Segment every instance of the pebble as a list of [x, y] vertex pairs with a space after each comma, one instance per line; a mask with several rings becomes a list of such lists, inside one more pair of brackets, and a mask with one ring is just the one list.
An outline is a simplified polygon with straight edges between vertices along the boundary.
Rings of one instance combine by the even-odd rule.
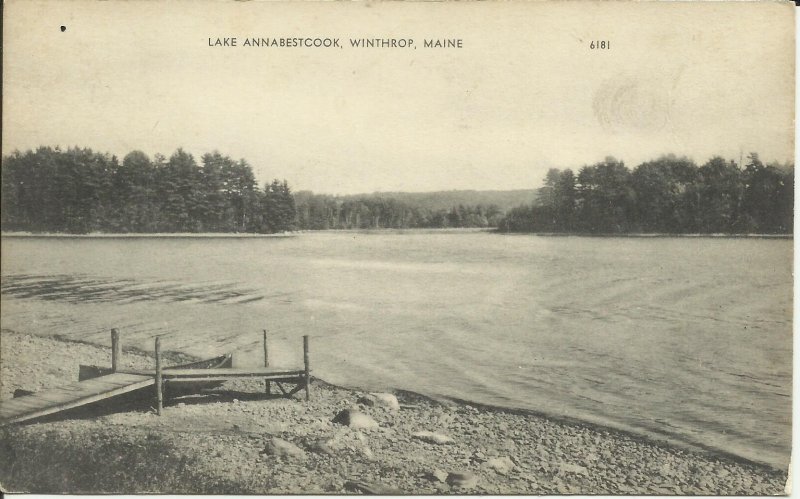
[[277, 437], [272, 437], [267, 443], [264, 449], [264, 453], [278, 457], [285, 457], [295, 459], [305, 459], [306, 455], [302, 449], [292, 443]]
[[453, 487], [457, 487], [465, 489], [474, 488], [478, 483], [478, 477], [474, 473], [467, 471], [461, 471], [457, 472], [450, 472], [446, 479], [446, 483]]
[[370, 448], [366, 446], [362, 446], [360, 449], [360, 453], [367, 459], [371, 461], [377, 460], [373, 452]]
[[439, 433], [427, 431], [420, 431], [412, 434], [413, 437], [429, 443], [440, 445], [449, 444], [454, 443], [454, 440], [450, 437], [446, 435]]
[[334, 455], [335, 452], [332, 446], [332, 439], [318, 439], [309, 444], [309, 450], [319, 454]]
[[435, 489], [439, 492], [442, 493], [446, 493], [450, 491], [450, 485], [446, 483], [438, 482], [434, 484]]
[[360, 481], [352, 480], [345, 483], [345, 488], [349, 490], [358, 491], [371, 495], [403, 495], [403, 491], [393, 487], [385, 485], [379, 482]]
[[512, 460], [508, 457], [496, 457], [488, 460], [485, 465], [500, 474], [505, 475], [515, 468], [515, 465]]
[[585, 467], [579, 465], [567, 463], [562, 463], [558, 465], [559, 471], [564, 474], [575, 474], [586, 475], [589, 473]]
[[370, 416], [354, 409], [345, 409], [340, 412], [333, 418], [332, 422], [340, 424], [355, 429], [362, 429], [367, 430], [380, 428], [379, 427], [378, 423]]
[[358, 403], [372, 407], [380, 407], [392, 410], [400, 410], [400, 405], [395, 395], [388, 393], [370, 393], [370, 394], [363, 396], [358, 399]]
[[436, 469], [431, 472], [430, 477], [435, 480], [442, 483], [446, 482], [446, 481], [448, 477], [448, 473], [440, 469]]
[[506, 438], [507, 439], [503, 439], [500, 443], [500, 447], [505, 450], [510, 451], [512, 452], [517, 450], [517, 446], [515, 442], [513, 440]]

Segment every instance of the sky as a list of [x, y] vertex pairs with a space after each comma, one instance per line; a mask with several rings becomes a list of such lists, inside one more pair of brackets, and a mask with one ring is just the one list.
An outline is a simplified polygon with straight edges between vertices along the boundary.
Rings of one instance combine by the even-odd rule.
[[[3, 107], [2, 154], [44, 145], [79, 146], [123, 156], [133, 150], [169, 155], [180, 146], [198, 157], [213, 150], [250, 162], [260, 182], [285, 177], [294, 189], [339, 194], [381, 191], [429, 191], [459, 189], [514, 189], [539, 187], [548, 168], [579, 168], [613, 155], [631, 166], [670, 152], [702, 163], [714, 155], [736, 160], [754, 150], [766, 161], [794, 161], [794, 5], [764, 2], [661, 3], [651, 2], [384, 2], [183, 2], [97, 1], [46, 2], [7, 0], [4, 14]], [[242, 47], [248, 37], [339, 37], [342, 48]], [[351, 48], [349, 38], [413, 38], [416, 48]], [[424, 48], [423, 39], [461, 39], [463, 48]], [[209, 47], [219, 37], [237, 37], [237, 47]], [[609, 40], [609, 50], [590, 49], [591, 40]]]

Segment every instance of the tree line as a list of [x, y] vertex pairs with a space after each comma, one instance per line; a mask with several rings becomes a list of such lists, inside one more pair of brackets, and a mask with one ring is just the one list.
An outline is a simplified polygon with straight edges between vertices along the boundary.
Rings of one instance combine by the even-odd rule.
[[448, 209], [438, 209], [384, 195], [338, 196], [319, 195], [306, 191], [293, 193], [285, 180], [274, 180], [259, 188], [250, 164], [243, 159], [237, 161], [216, 152], [203, 155], [199, 162], [188, 152], [178, 148], [169, 158], [158, 154], [151, 159], [141, 151], [130, 151], [121, 161], [115, 156], [85, 148], [61, 148], [41, 147], [34, 151], [16, 152], [2, 158], [2, 210], [0, 214], [3, 230], [16, 231], [84, 233], [93, 232], [125, 233], [196, 232], [270, 233], [294, 230], [477, 227], [495, 227], [504, 214], [496, 205], [458, 205]]
[[133, 232], [247, 232], [270, 233], [294, 229], [296, 214], [294, 199], [286, 181], [275, 180], [259, 188], [250, 165], [244, 159], [236, 161], [217, 152], [202, 155], [199, 164], [191, 154], [179, 148], [168, 158], [159, 154], [151, 159], [140, 151], [129, 152], [120, 163], [117, 157], [83, 148], [71, 148], [65, 151], [58, 148], [40, 147], [34, 151], [16, 152], [2, 159], [2, 228], [8, 230], [84, 233], [97, 231], [118, 233]]
[[43, 148], [4, 156], [2, 163], [2, 229], [42, 232], [244, 232], [267, 233], [301, 229], [339, 229], [499, 227], [502, 231], [605, 233], [792, 233], [794, 165], [764, 164], [754, 152], [743, 166], [716, 156], [699, 167], [690, 160], [670, 155], [639, 165], [632, 171], [614, 157], [580, 169], [576, 176], [571, 169], [549, 171], [533, 203], [511, 209], [507, 214], [495, 204], [462, 204], [443, 209], [412, 197], [381, 194], [350, 196], [330, 196], [303, 191], [293, 194], [286, 181], [274, 180], [259, 188], [250, 165], [243, 159], [236, 161], [217, 152], [205, 154], [199, 160], [180, 148], [168, 158], [158, 154], [152, 159], [140, 151], [132, 151], [122, 159], [86, 148]]
[[596, 164], [582, 167], [576, 176], [571, 169], [549, 169], [536, 201], [513, 209], [499, 222], [500, 230], [514, 232], [640, 233], [750, 233], [783, 234], [792, 233], [793, 211], [794, 165], [765, 164], [752, 152], [743, 166], [716, 156], [700, 166], [688, 159], [671, 155], [640, 164], [631, 171], [622, 162], [610, 157]]

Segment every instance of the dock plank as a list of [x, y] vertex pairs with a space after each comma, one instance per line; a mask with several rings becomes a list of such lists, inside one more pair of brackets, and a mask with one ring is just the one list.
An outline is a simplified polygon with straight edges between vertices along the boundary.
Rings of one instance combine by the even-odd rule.
[[279, 382], [291, 382], [296, 383], [303, 380], [305, 378], [299, 374], [292, 377], [289, 377], [285, 375], [267, 376], [249, 376], [245, 375], [232, 377], [224, 375], [212, 375], [200, 377], [200, 376], [189, 378], [173, 378], [167, 379], [165, 376], [164, 380], [169, 382], [168, 384], [174, 383], [179, 386], [181, 383], [196, 382], [200, 381], [204, 382], [225, 381], [231, 380], [233, 378], [237, 378], [241, 379], [246, 378], [253, 378]]
[[93, 379], [71, 383], [66, 385], [10, 400], [0, 400], [0, 425], [4, 425], [27, 420], [62, 411], [112, 397], [154, 384], [154, 377], [125, 373], [115, 373]]
[[180, 379], [184, 378], [191, 379], [204, 379], [216, 377], [225, 378], [256, 377], [270, 377], [300, 375], [305, 373], [302, 369], [270, 368], [224, 368], [222, 369], [185, 369], [166, 372], [163, 372], [164, 379]]
[[[184, 379], [207, 379], [211, 377], [225, 378], [254, 377], [291, 376], [303, 375], [306, 372], [301, 368], [275, 368], [253, 367], [251, 368], [229, 368], [197, 369], [163, 370], [162, 375], [163, 379], [177, 380]], [[126, 370], [121, 373], [143, 376], [155, 376], [155, 371], [151, 370]]]

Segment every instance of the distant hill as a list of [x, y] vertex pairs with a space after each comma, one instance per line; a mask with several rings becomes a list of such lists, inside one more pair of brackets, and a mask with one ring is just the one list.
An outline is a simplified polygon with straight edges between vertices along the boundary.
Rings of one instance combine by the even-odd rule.
[[427, 192], [378, 192], [367, 194], [359, 194], [342, 196], [338, 198], [345, 200], [372, 198], [394, 199], [417, 207], [429, 209], [433, 211], [442, 210], [448, 210], [454, 206], [463, 205], [496, 205], [505, 212], [512, 208], [525, 204], [531, 204], [536, 197], [537, 189], [519, 189], [517, 190], [458, 190]]

